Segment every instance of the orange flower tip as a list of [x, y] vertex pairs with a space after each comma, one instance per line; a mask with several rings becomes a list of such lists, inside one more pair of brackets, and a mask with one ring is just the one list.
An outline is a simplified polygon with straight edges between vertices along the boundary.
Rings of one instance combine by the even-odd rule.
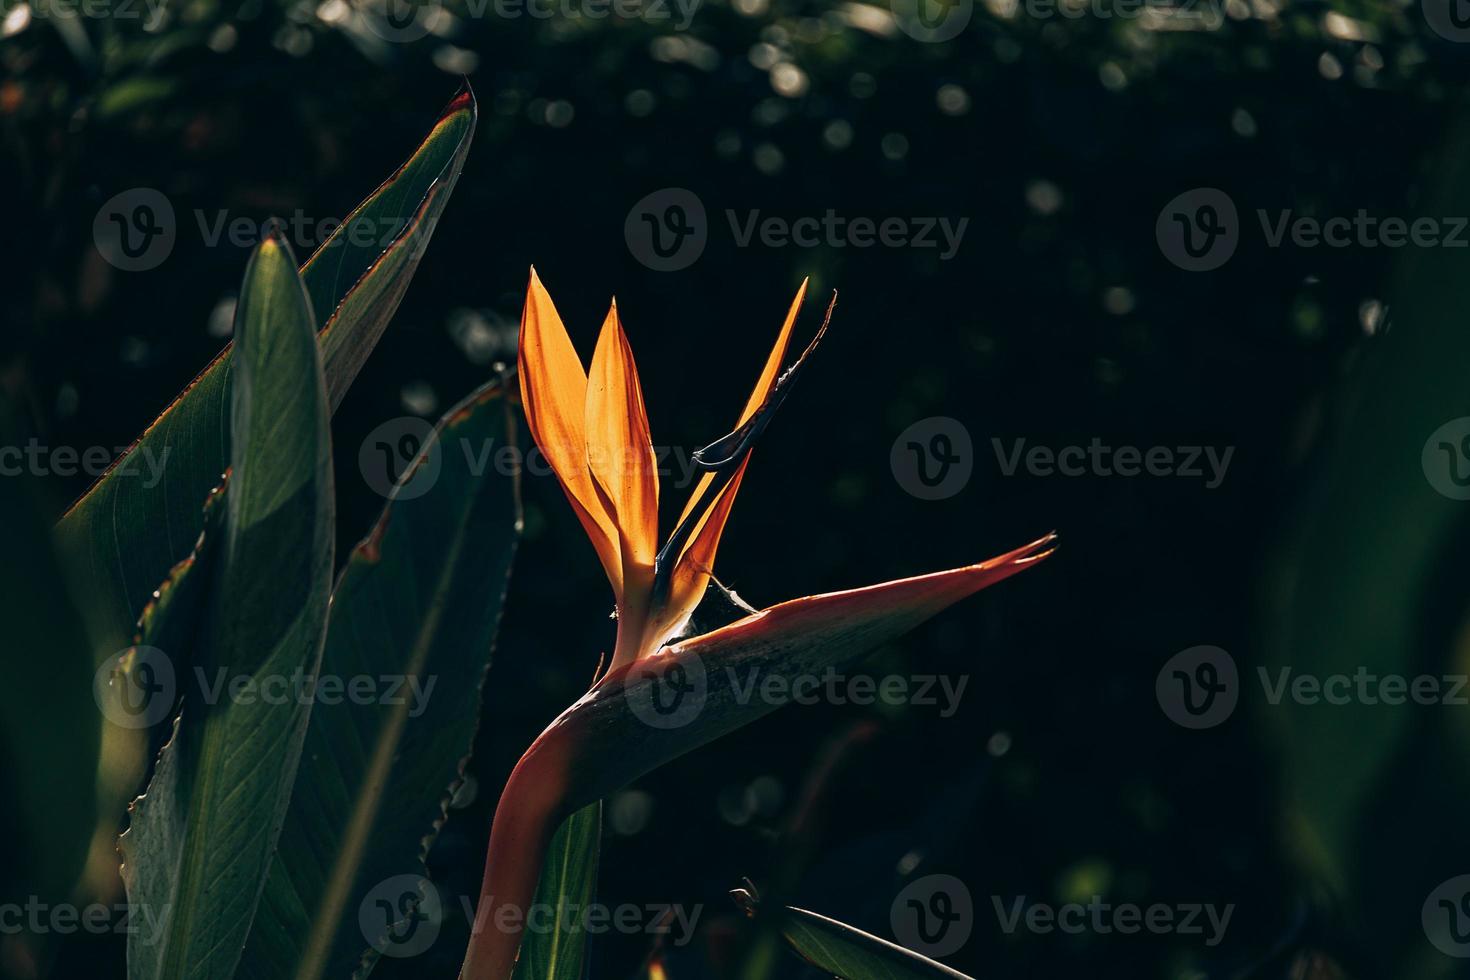
[[727, 471], [740, 463], [749, 453], [758, 439], [788, 396], [801, 370], [817, 348], [829, 326], [836, 299], [835, 291], [821, 326], [800, 357], [780, 375], [765, 400], [748, 421], [732, 432], [692, 453], [692, 460], [700, 469], [718, 472]]

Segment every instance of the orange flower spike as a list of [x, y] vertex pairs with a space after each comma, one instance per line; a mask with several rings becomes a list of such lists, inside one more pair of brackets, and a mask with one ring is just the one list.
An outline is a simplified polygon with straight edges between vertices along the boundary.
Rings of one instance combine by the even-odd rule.
[[[791, 304], [776, 341], [768, 357], [761, 374], [736, 424], [737, 428], [747, 422], [765, 402], [781, 373], [796, 319], [805, 297], [809, 280], [805, 278]], [[714, 473], [705, 473], [700, 479], [682, 511], [676, 526], [690, 516], [701, 502], [709, 485], [714, 479]]]
[[615, 301], [606, 316], [593, 358], [585, 400], [585, 429], [587, 437], [587, 464], [599, 493], [614, 517], [619, 537], [624, 586], [618, 597], [618, 640], [612, 663], [614, 667], [634, 660], [643, 634], [654, 575], [654, 561], [658, 548], [658, 484], [657, 469], [641, 387], [631, 349], [620, 323]]
[[532, 268], [519, 339], [518, 370], [524, 411], [534, 440], [552, 468], [595, 549], [617, 596], [623, 592], [623, 572], [618, 530], [614, 518], [587, 467], [586, 407], [589, 381], [555, 306]]
[[741, 437], [746, 426], [757, 425], [756, 416], [765, 412], [768, 420], [788, 391], [792, 381], [825, 334], [835, 307], [835, 293], [819, 330], [795, 364], [783, 372], [782, 365], [807, 284], [803, 281], [765, 366], [732, 434], [701, 450], [701, 456], [719, 449], [723, 443], [735, 442], [741, 446], [737, 471], [712, 497], [685, 540], [679, 540], [686, 521], [690, 521], [710, 484], [720, 475], [717, 471], [705, 473], [684, 512], [661, 561], [672, 562], [672, 567], [658, 577], [663, 591], [656, 590], [654, 618], [640, 654], [644, 657], [681, 632], [697, 604], [702, 600], [712, 573], [716, 552], [745, 470], [756, 433]]
[[[781, 370], [805, 284], [798, 293], [763, 372], [734, 431], [695, 453], [696, 462], [707, 470], [668, 541], [657, 551], [657, 477], [637, 370], [614, 307], [604, 324], [588, 379], [553, 306], [533, 271], [522, 328], [520, 358], [522, 395], [533, 436], [550, 462], [609, 575], [620, 611], [614, 662], [585, 695], [553, 721], [524, 754], [503, 789], [494, 819], [481, 894], [461, 980], [510, 980], [549, 839], [560, 822], [575, 809], [614, 791], [647, 771], [774, 710], [776, 703], [740, 696], [728, 672], [742, 667], [792, 679], [845, 665], [973, 593], [1038, 563], [1055, 551], [1054, 534], [980, 564], [781, 603], [711, 632], [662, 646], [687, 620], [707, 586], [715, 553], [752, 449], [828, 327], [832, 308], [811, 343], [791, 367]], [[663, 719], [655, 702], [663, 680], [677, 673], [681, 705], [690, 690], [689, 710], [675, 719]]]

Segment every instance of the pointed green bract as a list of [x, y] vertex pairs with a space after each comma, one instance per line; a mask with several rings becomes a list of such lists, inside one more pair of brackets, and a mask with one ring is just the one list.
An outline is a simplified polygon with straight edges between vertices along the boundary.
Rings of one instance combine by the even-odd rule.
[[584, 976], [588, 937], [585, 915], [594, 898], [601, 838], [602, 806], [600, 801], [576, 811], [561, 826], [551, 840], [532, 907], [533, 924], [523, 935], [513, 980], [580, 980]]
[[272, 237], [258, 248], [246, 271], [235, 323], [237, 349], [229, 417], [231, 432], [230, 477], [209, 575], [208, 600], [189, 650], [170, 621], [198, 607], [185, 601], [152, 610], [141, 637], [145, 645], [172, 644], [162, 654], [191, 668], [176, 674], [183, 693], [181, 713], [145, 794], [134, 803], [129, 829], [121, 841], [129, 902], [161, 927], [129, 935], [129, 980], [224, 980], [234, 975], [271, 862], [297, 768], [311, 703], [296, 682], [316, 673], [322, 652], [333, 558], [333, 505], [327, 398], [310, 303], [286, 244]]
[[[228, 415], [233, 355], [228, 347], [163, 412], [130, 449], [65, 515], [57, 527], [60, 550], [77, 593], [89, 597], [84, 611], [100, 656], [125, 647], [152, 590], [190, 549], [201, 528], [200, 501], [217, 485], [230, 453]], [[330, 404], [334, 409], [361, 368], [403, 296], [460, 172], [475, 127], [476, 105], [467, 87], [448, 105], [425, 141], [400, 169], [357, 208], [300, 269], [317, 323], [323, 324], [321, 346]]]
[[[516, 471], [495, 464], [496, 454], [516, 438], [499, 383], [483, 387], [449, 412], [406, 473], [372, 532], [356, 547], [333, 593], [321, 678], [341, 688], [314, 706], [284, 830], [237, 976], [254, 980], [345, 978], [369, 966], [376, 953], [369, 944], [389, 941], [387, 935], [367, 936], [363, 916], [375, 914], [373, 899], [389, 881], [422, 877], [424, 855], [441, 825], [479, 720], [481, 683], [487, 669], [520, 524]], [[348, 696], [353, 679], [370, 679], [374, 686], [368, 698]], [[378, 918], [385, 932], [398, 925]]]

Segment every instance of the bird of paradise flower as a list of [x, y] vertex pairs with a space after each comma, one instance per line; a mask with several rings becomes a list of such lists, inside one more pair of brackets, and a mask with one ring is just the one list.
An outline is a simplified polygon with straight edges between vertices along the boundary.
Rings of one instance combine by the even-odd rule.
[[[614, 301], [605, 318], [589, 370], [584, 370], [549, 295], [532, 269], [520, 330], [519, 379], [528, 426], [588, 535], [613, 589], [618, 629], [612, 659], [588, 692], [556, 718], [526, 751], [505, 784], [494, 817], [474, 928], [461, 972], [461, 980], [508, 980], [514, 968], [527, 908], [533, 897], [548, 842], [564, 817], [674, 758], [775, 710], [776, 702], [742, 696], [733, 681], [738, 669], [787, 678], [810, 676], [846, 663], [913, 628], [950, 605], [1043, 560], [1054, 551], [1055, 533], [982, 563], [862, 588], [789, 600], [700, 635], [686, 635], [691, 615], [708, 587], [719, 542], [754, 446], [827, 330], [832, 304], [811, 343], [789, 368], [781, 370], [808, 284], [800, 286], [757, 382], [731, 433], [694, 454], [702, 473], [669, 538], [659, 547], [657, 467], [639, 377]], [[667, 685], [681, 698], [671, 721], [661, 721], [660, 693]]]

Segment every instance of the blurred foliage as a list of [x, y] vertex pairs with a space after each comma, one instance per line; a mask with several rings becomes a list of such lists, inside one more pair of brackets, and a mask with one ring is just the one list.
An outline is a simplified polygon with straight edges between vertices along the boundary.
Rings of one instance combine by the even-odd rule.
[[[1375, 511], [1373, 456], [1351, 462], [1361, 419], [1418, 391], [1416, 364], [1438, 357], [1454, 392], [1452, 351], [1432, 345], [1379, 361], [1418, 322], [1456, 329], [1453, 292], [1396, 327], [1393, 269], [1421, 266], [1452, 283], [1464, 258], [1450, 250], [1268, 247], [1254, 213], [1414, 215], [1465, 156], [1441, 143], [1463, 92], [1469, 49], [1434, 34], [1417, 5], [1227, 0], [1212, 19], [1035, 16], [1036, 7], [990, 1], [951, 42], [916, 42], [884, 7], [752, 1], [700, 5], [692, 20], [474, 15], [457, 0], [423, 14], [434, 31], [411, 43], [384, 43], [378, 7], [251, 2], [168, 4], [159, 20], [43, 17], [12, 1], [0, 40], [0, 129], [11, 236], [0, 372], [50, 444], [123, 446], [225, 341], [243, 248], [207, 245], [200, 219], [340, 216], [387, 172], [466, 73], [485, 109], [463, 178], [404, 306], [334, 422], [342, 536], [355, 541], [382, 503], [354, 474], [362, 436], [395, 414], [429, 415], [511, 356], [526, 267], [535, 262], [584, 352], [614, 290], [645, 376], [655, 441], [690, 449], [722, 433], [799, 277], [842, 293], [830, 338], [753, 463], [717, 571], [756, 604], [977, 559], [1057, 526], [1064, 550], [1042, 569], [946, 615], [876, 659], [871, 671], [969, 675], [960, 711], [793, 708], [653, 775], [609, 802], [599, 892], [606, 901], [680, 902], [706, 909], [700, 941], [661, 956], [672, 978], [728, 975], [741, 922], [724, 893], [742, 875], [781, 882], [779, 898], [884, 936], [891, 899], [913, 873], [955, 873], [976, 895], [976, 934], [949, 962], [969, 974], [1013, 976], [1452, 976], [1414, 927], [1426, 881], [1463, 869], [1417, 817], [1442, 799], [1434, 787], [1398, 794], [1363, 765], [1365, 812], [1332, 833], [1360, 854], [1351, 872], [1326, 872], [1320, 836], [1300, 833], [1287, 801], [1324, 791], [1294, 779], [1326, 750], [1289, 755], [1249, 710], [1204, 733], [1173, 727], [1154, 701], [1155, 672], [1177, 650], [1207, 642], [1227, 648], [1246, 677], [1265, 661], [1354, 670], [1353, 640], [1418, 622], [1421, 664], [1447, 657], [1468, 597], [1448, 546], [1465, 535], [1464, 510], [1450, 507], [1413, 562], [1385, 570], [1363, 528], [1392, 540], [1401, 511]], [[533, 475], [527, 486], [527, 527], [472, 775], [430, 863], [452, 909], [476, 890], [491, 806], [520, 748], [581, 688], [611, 639], [606, 586], [557, 487]], [[1178, 936], [1005, 935], [994, 921], [989, 895], [1066, 899], [1096, 892], [1120, 901], [1235, 902], [1235, 919], [1219, 948]], [[969, 216], [969, 232], [952, 261], [923, 250], [738, 247], [724, 212], [819, 216], [830, 208], [847, 215]], [[1229, 478], [1215, 491], [1192, 480], [1002, 476], [990, 439], [1043, 445], [1235, 446]], [[1159, 254], [1153, 225], [1165, 201], [1201, 185], [1227, 190], [1243, 217], [1241, 248], [1217, 272], [1182, 273]], [[977, 472], [959, 497], [927, 503], [904, 494], [887, 470], [891, 440], [916, 418], [954, 416], [973, 434]], [[691, 269], [663, 275], [638, 265], [622, 239], [627, 210], [648, 192], [677, 185], [697, 192], [710, 214], [710, 246]], [[179, 243], [157, 271], [119, 274], [92, 247], [92, 222], [103, 200], [140, 185], [163, 190], [178, 213]], [[860, 717], [877, 723], [812, 802], [803, 796], [821, 739]], [[56, 975], [113, 975], [121, 968], [116, 936], [70, 943]], [[449, 975], [462, 953], [466, 923], [451, 915], [431, 953], [382, 976]], [[599, 972], [627, 976], [648, 952], [645, 937], [608, 936], [593, 945]], [[1281, 622], [1305, 574], [1318, 623], [1348, 606], [1377, 632]], [[1351, 524], [1312, 511], [1324, 488], [1359, 493]], [[77, 476], [50, 481], [53, 511], [86, 486]], [[808, 803], [824, 817], [795, 834], [793, 810]], [[1368, 600], [1389, 589], [1403, 621]], [[1363, 586], [1334, 594], [1332, 569]]]

